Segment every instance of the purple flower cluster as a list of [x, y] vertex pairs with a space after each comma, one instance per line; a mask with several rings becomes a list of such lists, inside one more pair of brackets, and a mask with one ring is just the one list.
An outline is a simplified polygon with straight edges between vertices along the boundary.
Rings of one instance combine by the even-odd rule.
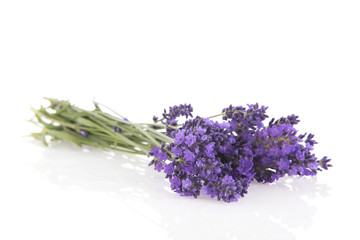
[[221, 123], [215, 122], [207, 118], [196, 117], [185, 122], [182, 126], [176, 133], [174, 142], [168, 145], [168, 148], [174, 155], [169, 164], [171, 169], [165, 172], [170, 180], [172, 189], [184, 196], [191, 196], [196, 197], [200, 194], [200, 190], [203, 189], [204, 193], [227, 202], [232, 202], [243, 196], [247, 191], [248, 185], [253, 177], [252, 165], [252, 161], [247, 157], [248, 153], [246, 148], [242, 148], [236, 147], [236, 137], [230, 132], [230, 126], [227, 122]]
[[[248, 186], [254, 179], [260, 182], [273, 182], [286, 175], [314, 176], [318, 172], [331, 166], [326, 156], [320, 160], [311, 152], [316, 144], [313, 134], [305, 134], [299, 135], [294, 127], [299, 121], [297, 116], [293, 115], [276, 120], [272, 119], [265, 127], [263, 121], [268, 117], [266, 113], [267, 107], [254, 104], [246, 108], [241, 106], [236, 107], [230, 106], [222, 111], [223, 122], [212, 121], [208, 118], [197, 117], [186, 121], [179, 129], [168, 132], [168, 136], [174, 138], [174, 142], [167, 145], [163, 144], [160, 148], [154, 147], [149, 154], [154, 157], [150, 164], [155, 166], [156, 170], [165, 172], [171, 184], [171, 188], [176, 192], [184, 196], [191, 196], [196, 197], [200, 195], [201, 190], [206, 194], [226, 202], [234, 202], [247, 193]], [[171, 107], [169, 113], [164, 113], [165, 124], [177, 125], [177, 116], [191, 116], [192, 108], [189, 104]]]
[[153, 165], [155, 166], [155, 170], [159, 171], [159, 172], [165, 168], [165, 166], [167, 166], [165, 162], [168, 158], [169, 156], [164, 148], [164, 146], [166, 145], [162, 144], [161, 147], [154, 146], [149, 153], [149, 156], [153, 156], [153, 160], [151, 161], [149, 165]]
[[223, 120], [228, 120], [231, 125], [233, 131], [239, 134], [249, 131], [252, 133], [257, 129], [263, 127], [263, 120], [268, 117], [266, 114], [267, 107], [263, 106], [259, 107], [257, 103], [253, 105], [248, 105], [248, 108], [240, 106], [234, 107], [231, 105], [227, 108], [223, 109], [222, 114], [223, 112]]
[[173, 128], [169, 128], [169, 126], [177, 126], [178, 121], [177, 118], [181, 116], [185, 116], [187, 120], [188, 116], [193, 117], [192, 113], [193, 111], [191, 104], [179, 104], [181, 105], [176, 105], [172, 107], [169, 107], [168, 113], [165, 108], [162, 116], [164, 116], [160, 119], [154, 115], [153, 120], [156, 123], [160, 121], [162, 123], [166, 125], [167, 135], [172, 135], [170, 134], [175, 132]]
[[316, 143], [313, 139], [313, 135], [311, 134], [307, 135], [305, 142], [303, 139], [306, 135], [297, 135], [296, 129], [290, 124], [282, 123], [263, 128], [256, 132], [256, 136], [253, 145], [254, 154], [253, 159], [255, 171], [256, 172], [255, 179], [260, 182], [273, 182], [286, 174], [291, 175], [311, 176], [316, 175], [318, 169], [319, 170], [320, 165], [315, 155], [311, 153], [311, 151]]

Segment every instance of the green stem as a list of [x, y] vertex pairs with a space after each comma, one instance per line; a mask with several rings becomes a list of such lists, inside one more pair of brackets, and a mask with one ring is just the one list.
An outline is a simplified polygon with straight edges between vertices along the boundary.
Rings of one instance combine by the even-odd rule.
[[[97, 106], [95, 110], [89, 111], [76, 107], [65, 101], [59, 101], [55, 99], [46, 98], [51, 103], [49, 107], [42, 107], [38, 110], [32, 109], [36, 118], [30, 121], [43, 128], [41, 132], [32, 134], [33, 137], [40, 139], [47, 145], [47, 140], [46, 136], [50, 136], [54, 139], [69, 141], [74, 143], [80, 146], [84, 145], [88, 145], [116, 150], [128, 153], [137, 154], [143, 154], [147, 155], [153, 146], [160, 146], [162, 142], [170, 143], [174, 140], [161, 131], [160, 124], [159, 129], [155, 130], [152, 124], [144, 124], [134, 123], [127, 121], [119, 114], [105, 106], [109, 110], [117, 114], [120, 118], [116, 117], [104, 112]], [[79, 132], [85, 131], [89, 134], [85, 137]], [[121, 132], [114, 131], [114, 127], [119, 127]]]
[[210, 118], [214, 118], [220, 116], [224, 116], [224, 113], [222, 113], [208, 117]]

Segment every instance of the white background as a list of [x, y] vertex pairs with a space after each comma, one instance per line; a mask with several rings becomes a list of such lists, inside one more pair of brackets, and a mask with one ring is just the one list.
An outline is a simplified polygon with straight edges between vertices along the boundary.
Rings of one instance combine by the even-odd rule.
[[[359, 88], [356, 84], [360, 79], [360, 10], [359, 1], [322, 1], [314, 0], [292, 1], [78, 1], [30, 1], [2, 0], [0, 4], [0, 101], [1, 112], [0, 161], [0, 239], [247, 239], [358, 239], [359, 194]], [[299, 132], [312, 132], [319, 143], [314, 150], [318, 157], [326, 155], [333, 159], [333, 168], [313, 178], [286, 178], [275, 184], [252, 183], [245, 198], [236, 203], [228, 204], [203, 196], [198, 199], [182, 197], [172, 193], [162, 174], [147, 166], [148, 159], [90, 148], [81, 149], [68, 143], [54, 143], [48, 148], [24, 136], [37, 129], [25, 120], [31, 118], [30, 105], [46, 104], [44, 96], [70, 100], [79, 107], [90, 108], [93, 99], [108, 105], [134, 121], [151, 122], [153, 114], [160, 114], [165, 107], [186, 102], [193, 104], [195, 113], [202, 116], [215, 115], [230, 104], [239, 105], [258, 102], [269, 107], [269, 116], [278, 117], [294, 113], [300, 115]]]

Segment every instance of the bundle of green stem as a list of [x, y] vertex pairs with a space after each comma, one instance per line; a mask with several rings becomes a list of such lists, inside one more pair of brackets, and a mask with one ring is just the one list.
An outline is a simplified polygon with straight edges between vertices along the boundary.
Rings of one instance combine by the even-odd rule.
[[[48, 107], [41, 106], [40, 109], [32, 109], [35, 115], [31, 121], [42, 128], [42, 132], [30, 134], [35, 138], [40, 139], [47, 147], [49, 139], [54, 140], [63, 140], [72, 142], [79, 146], [87, 145], [120, 151], [128, 153], [147, 155], [154, 146], [161, 146], [162, 143], [169, 143], [174, 140], [166, 135], [165, 126], [161, 124], [134, 123], [128, 120], [119, 114], [104, 106], [103, 107], [117, 115], [115, 116], [103, 111], [98, 103], [94, 102], [95, 109], [90, 111], [79, 108], [71, 104], [67, 101], [62, 101], [50, 98], [45, 98], [51, 103]], [[170, 151], [169, 155], [173, 155]]]

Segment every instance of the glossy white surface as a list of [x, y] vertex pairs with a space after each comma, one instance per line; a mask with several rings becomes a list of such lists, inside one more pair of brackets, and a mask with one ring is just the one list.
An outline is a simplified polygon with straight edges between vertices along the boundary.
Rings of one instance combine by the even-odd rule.
[[306, 237], [317, 238], [355, 234], [356, 222], [348, 219], [359, 212], [357, 196], [353, 176], [346, 176], [354, 173], [358, 164], [352, 163], [353, 168], [348, 168], [345, 163], [350, 163], [350, 156], [336, 151], [330, 151], [336, 156], [333, 169], [327, 172], [321, 173], [315, 178], [285, 178], [275, 184], [260, 184], [255, 182], [250, 186], [248, 195], [237, 203], [229, 204], [220, 202], [203, 195], [197, 199], [181, 197], [171, 192], [162, 174], [147, 166], [147, 159], [91, 148], [81, 149], [68, 143], [56, 143], [48, 149], [34, 141], [18, 140], [16, 145], [8, 146], [1, 164], [1, 218], [3, 229], [1, 234], [16, 240], [28, 236], [36, 236], [40, 239], [89, 238], [105, 238], [114, 239], [126, 236], [133, 239], [147, 238], [152, 239], [204, 239], [239, 239], [243, 237], [250, 239], [301, 239]]
[[[1, 118], [0, 157], [0, 239], [261, 239], [357, 239], [359, 210], [358, 171], [360, 163], [359, 154], [359, 91], [360, 67], [359, 1], [261, 1], [242, 3], [235, 1], [224, 2], [206, 1], [75, 1], [58, 2], [40, 1], [1, 1], [0, 9], [0, 78], [3, 85], [0, 89]], [[149, 159], [91, 148], [81, 149], [68, 143], [54, 143], [48, 148], [24, 136], [39, 129], [24, 121], [32, 116], [28, 104], [38, 107], [44, 96], [68, 99], [80, 107], [91, 108], [92, 98], [113, 108], [133, 121], [150, 122], [154, 114], [160, 114], [165, 107], [186, 102], [193, 104], [195, 115], [208, 116], [216, 114], [231, 103], [237, 105], [258, 102], [269, 107], [269, 115], [275, 117], [294, 113], [300, 115], [299, 131], [312, 132], [319, 143], [314, 152], [320, 157], [326, 155], [333, 159], [333, 168], [313, 178], [285, 178], [275, 184], [252, 183], [247, 196], [236, 203], [226, 204], [202, 195], [197, 199], [181, 197], [171, 192], [163, 174], [155, 171], [147, 165]]]

